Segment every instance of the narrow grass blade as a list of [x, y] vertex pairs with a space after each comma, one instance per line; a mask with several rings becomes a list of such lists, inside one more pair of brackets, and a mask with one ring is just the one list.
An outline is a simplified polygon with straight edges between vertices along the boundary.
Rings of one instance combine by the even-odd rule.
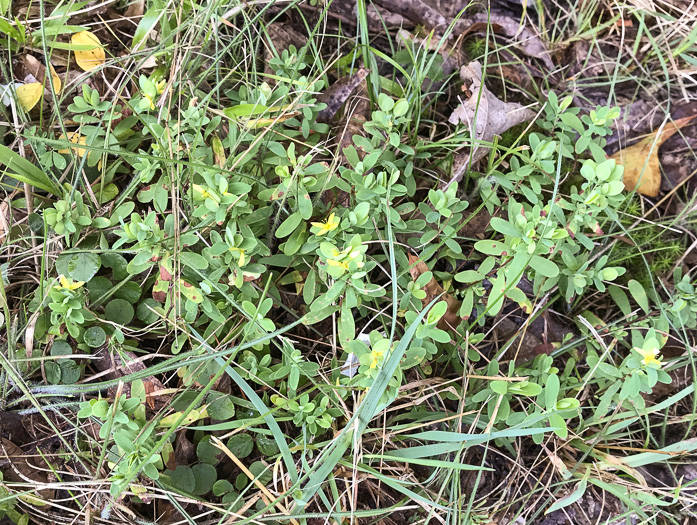
[[42, 170], [15, 152], [3, 145], [0, 145], [0, 163], [4, 165], [13, 172], [5, 172], [4, 174], [14, 179], [57, 196], [62, 193], [58, 185], [53, 182]]
[[440, 298], [436, 298], [420, 312], [413, 324], [409, 326], [405, 334], [378, 374], [362, 403], [344, 429], [328, 448], [324, 458], [318, 458], [316, 464], [320, 465], [316, 472], [312, 473], [307, 481], [300, 497], [296, 502], [301, 508], [307, 505], [323, 482], [334, 469], [351, 443], [353, 437], [361, 435], [369, 423], [376, 414], [376, 409], [382, 396], [408, 347], [418, 327], [430, 309]]

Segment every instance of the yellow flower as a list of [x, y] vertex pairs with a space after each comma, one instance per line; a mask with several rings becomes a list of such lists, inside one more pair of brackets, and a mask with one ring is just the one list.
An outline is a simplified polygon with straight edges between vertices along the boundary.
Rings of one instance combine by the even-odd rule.
[[239, 254], [238, 264], [240, 267], [244, 266], [246, 260], [245, 255], [245, 250], [237, 247], [231, 247], [230, 246], [229, 251], [234, 252], [236, 251], [240, 253]]
[[372, 362], [371, 363], [370, 368], [373, 369], [377, 367], [379, 358], [383, 356], [384, 352], [375, 350], [374, 349], [371, 353]]
[[316, 235], [320, 236], [325, 234], [336, 229], [339, 225], [339, 221], [336, 217], [336, 213], [331, 213], [327, 219], [325, 223], [319, 222], [312, 222], [311, 226], [319, 228], [320, 230]]
[[660, 355], [659, 354], [659, 350], [655, 348], [648, 350], [644, 350], [635, 346], [635, 350], [643, 357], [642, 364], [645, 365], [654, 364], [659, 366], [663, 366], [662, 365], [661, 361], [656, 357]]
[[347, 271], [348, 271], [348, 263], [346, 262], [342, 262], [331, 259], [328, 259], [326, 263], [330, 266], [340, 267]]
[[192, 186], [193, 190], [199, 193], [202, 199], [205, 199], [211, 196], [209, 192], [204, 188], [201, 186], [197, 184], [193, 184]]
[[150, 105], [150, 109], [153, 110], [155, 109], [155, 104], [153, 98], [153, 97], [146, 93], [145, 92], [143, 96], [145, 100], [149, 101]]
[[58, 287], [65, 289], [71, 290], [75, 290], [83, 286], [84, 282], [80, 281], [76, 282], [73, 282], [72, 279], [67, 279], [65, 276], [61, 275], [59, 277], [60, 286]]

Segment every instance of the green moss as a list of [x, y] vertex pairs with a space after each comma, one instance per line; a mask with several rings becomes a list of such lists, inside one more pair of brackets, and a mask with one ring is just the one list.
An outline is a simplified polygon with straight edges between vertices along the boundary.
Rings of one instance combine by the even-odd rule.
[[[612, 250], [611, 260], [613, 265], [620, 265], [630, 270], [621, 278], [625, 283], [631, 279], [639, 281], [642, 285], [650, 287], [657, 276], [665, 276], [671, 273], [676, 263], [686, 248], [684, 239], [674, 236], [670, 230], [655, 224], [645, 224], [628, 230], [629, 236], [621, 236], [616, 240]], [[623, 222], [625, 227], [629, 228], [637, 220], [633, 217], [639, 216], [641, 212], [635, 198], [628, 203], [626, 211], [630, 215]]]

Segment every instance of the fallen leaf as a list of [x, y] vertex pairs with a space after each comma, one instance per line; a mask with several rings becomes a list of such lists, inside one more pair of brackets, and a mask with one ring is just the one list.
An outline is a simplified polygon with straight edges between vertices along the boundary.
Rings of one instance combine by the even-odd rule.
[[49, 68], [51, 73], [52, 81], [53, 88], [56, 93], [60, 92], [62, 87], [62, 83], [60, 78], [54, 68], [51, 64], [49, 64]]
[[74, 50], [76, 61], [79, 67], [85, 71], [89, 71], [105, 63], [105, 53], [100, 41], [96, 35], [88, 31], [82, 31], [72, 35], [71, 40], [72, 45], [81, 47]]
[[125, 18], [138, 17], [142, 16], [144, 12], [145, 4], [145, 0], [135, 0], [129, 4], [123, 15]]
[[[124, 350], [114, 351], [113, 349], [109, 349], [109, 345], [104, 345], [95, 353], [95, 358], [92, 362], [96, 369], [104, 373], [105, 379], [110, 380], [119, 379], [130, 374], [144, 371], [148, 368], [134, 353]], [[155, 376], [147, 376], [142, 379], [149, 400], [150, 393], [164, 390], [164, 386]], [[155, 402], [155, 406], [158, 410], [169, 403], [171, 396], [153, 396]], [[130, 397], [131, 386], [130, 383], [122, 383], [122, 395]], [[109, 395], [114, 396], [118, 390], [118, 386], [109, 387]], [[152, 405], [149, 401], [148, 406]]]
[[[422, 301], [424, 305], [428, 304], [434, 299], [438, 297], [446, 301], [448, 307], [445, 314], [438, 322], [438, 328], [445, 330], [450, 330], [454, 332], [462, 320], [459, 315], [461, 302], [449, 293], [445, 293], [441, 285], [433, 277], [423, 288], [427, 295]], [[430, 271], [425, 263], [415, 256], [409, 253], [410, 273], [411, 277], [415, 281], [423, 274]]]
[[16, 94], [19, 106], [25, 111], [28, 112], [35, 107], [40, 100], [44, 90], [43, 84], [38, 82], [33, 82], [31, 83], [23, 84], [16, 87]]
[[499, 135], [515, 125], [532, 120], [536, 114], [517, 103], [506, 103], [497, 98], [482, 82], [482, 68], [479, 62], [475, 61], [461, 68], [460, 77], [468, 87], [471, 96], [454, 110], [449, 118], [451, 124], [466, 124], [470, 130], [470, 135], [475, 143], [471, 151], [456, 157], [452, 177], [446, 188], [460, 180], [468, 167], [487, 155], [487, 148], [476, 144], [480, 142], [492, 142], [495, 136]]
[[615, 160], [624, 167], [624, 173], [623, 182], [627, 191], [635, 190], [644, 195], [651, 197], [657, 197], [660, 188], [661, 178], [660, 163], [658, 153], [659, 148], [665, 141], [697, 116], [691, 116], [669, 122], [637, 143], [614, 154], [610, 158]]
[[341, 78], [317, 97], [317, 101], [328, 105], [317, 114], [317, 121], [322, 122], [329, 122], [339, 110], [349, 97], [367, 77], [369, 70], [365, 68], [361, 67], [352, 75]]
[[8, 439], [2, 438], [0, 441], [0, 459], [2, 459], [0, 470], [6, 480], [19, 483], [25, 483], [29, 481], [33, 481], [35, 485], [34, 489], [39, 497], [28, 494], [21, 498], [32, 504], [42, 506], [46, 504], [46, 500], [53, 499], [55, 495], [55, 489], [38, 488], [48, 483], [48, 477], [45, 471], [39, 469], [29, 460], [32, 456], [36, 457], [37, 453], [36, 448], [33, 454], [24, 451]]
[[449, 20], [444, 16], [440, 12], [421, 0], [380, 0], [378, 3], [391, 12], [410, 20], [418, 26], [423, 26], [428, 29], [435, 29], [442, 33], [449, 26]]
[[[30, 80], [24, 77], [25, 82], [38, 81], [45, 83], [46, 77], [46, 67], [38, 58], [28, 54], [22, 57], [22, 63], [27, 77], [34, 77]], [[53, 66], [49, 62], [49, 68], [53, 90], [57, 93], [61, 90], [62, 84], [61, 80]]]
[[[58, 138], [58, 140], [64, 140], [67, 138], [69, 142], [80, 145], [86, 145], [86, 137], [82, 135], [78, 132], [69, 132], [67, 136], [65, 134], [61, 134]], [[83, 157], [87, 151], [85, 148], [69, 147], [57, 151], [58, 153], [65, 154], [69, 153], [71, 149], [80, 157]]]
[[10, 224], [12, 217], [10, 209], [10, 205], [8, 204], [7, 200], [3, 200], [0, 204], [0, 244], [5, 241], [5, 237], [10, 230]]

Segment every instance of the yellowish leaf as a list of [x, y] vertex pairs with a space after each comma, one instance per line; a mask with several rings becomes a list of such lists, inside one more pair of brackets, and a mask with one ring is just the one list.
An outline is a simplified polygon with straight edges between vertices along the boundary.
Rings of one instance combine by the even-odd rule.
[[88, 31], [82, 31], [72, 35], [71, 40], [72, 45], [81, 46], [74, 51], [75, 56], [78, 66], [85, 71], [89, 71], [96, 67], [103, 65], [105, 61], [105, 53], [100, 41], [96, 35]]
[[[58, 138], [58, 140], [63, 140], [67, 138], [72, 143], [82, 145], [86, 145], [86, 137], [82, 135], [78, 132], [69, 132], [67, 137], [65, 134], [61, 134]], [[65, 154], [69, 153], [70, 149], [73, 149], [76, 154], [80, 157], [84, 156], [87, 150], [84, 148], [77, 148], [74, 147], [70, 148], [66, 148], [58, 150], [58, 153]]]
[[54, 68], [50, 63], [49, 66], [51, 75], [53, 88], [55, 93], [59, 93], [60, 92], [62, 87], [62, 83], [60, 78]]
[[43, 84], [38, 82], [31, 82], [33, 83], [23, 84], [16, 88], [16, 93], [19, 105], [23, 109], [27, 112], [34, 108], [41, 98], [44, 90]]
[[625, 149], [619, 151], [610, 157], [625, 167], [623, 181], [627, 191], [637, 190], [641, 194], [651, 197], [657, 196], [660, 188], [661, 180], [660, 163], [658, 153], [659, 147], [669, 138], [697, 116], [695, 115], [667, 123], [659, 133], [658, 129], [637, 143]]

